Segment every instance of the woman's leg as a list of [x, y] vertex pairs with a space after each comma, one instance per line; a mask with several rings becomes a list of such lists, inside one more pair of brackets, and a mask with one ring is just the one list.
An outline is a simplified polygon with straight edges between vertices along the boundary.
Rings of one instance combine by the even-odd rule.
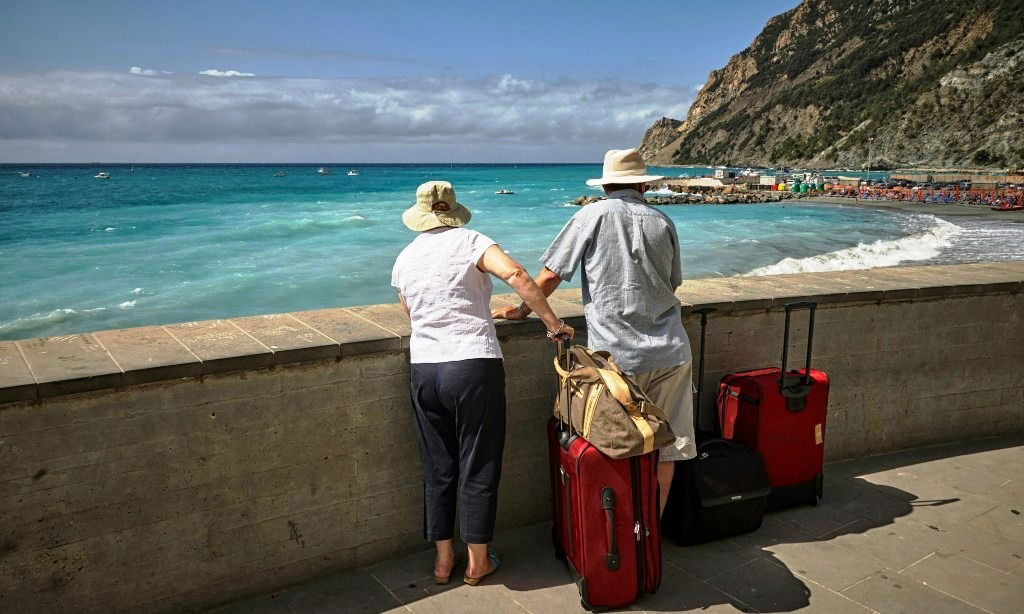
[[486, 553], [486, 546], [493, 538], [505, 435], [505, 375], [502, 361], [498, 359], [475, 359], [447, 363], [439, 393], [446, 403], [454, 407], [457, 417], [459, 449], [459, 478], [458, 513], [462, 538], [469, 546], [468, 577], [478, 577], [489, 572], [491, 564]]
[[449, 577], [455, 564], [455, 555], [453, 539], [435, 541], [436, 550], [433, 575], [439, 580]]
[[482, 578], [493, 571], [493, 564], [487, 554], [488, 548], [488, 544], [484, 543], [483, 544], [467, 543], [468, 557], [465, 574], [468, 578]]
[[445, 407], [438, 395], [438, 365], [431, 363], [411, 364], [411, 398], [417, 425], [418, 439], [423, 469], [424, 497], [424, 538], [437, 542], [439, 564], [448, 548], [443, 542], [451, 542], [454, 532], [455, 512], [459, 474], [458, 460], [459, 450], [456, 428], [456, 419], [452, 411]]

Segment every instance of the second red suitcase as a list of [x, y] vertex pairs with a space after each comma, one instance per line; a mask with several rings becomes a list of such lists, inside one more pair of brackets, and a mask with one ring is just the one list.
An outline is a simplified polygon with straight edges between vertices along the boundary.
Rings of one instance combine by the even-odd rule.
[[554, 524], [553, 536], [557, 555], [563, 556], [578, 587], [583, 605], [589, 609], [623, 607], [632, 603], [644, 592], [653, 593], [659, 588], [661, 577], [661, 556], [658, 514], [657, 452], [624, 459], [613, 459], [603, 454], [580, 436], [561, 432], [565, 425], [553, 419], [549, 423], [549, 446], [551, 453]]
[[[760, 452], [763, 457], [771, 488], [768, 509], [777, 509], [804, 503], [815, 505], [822, 495], [825, 427], [829, 386], [828, 374], [810, 367], [816, 304], [811, 302], [786, 304], [782, 364], [780, 368], [769, 368], [730, 374], [721, 379], [716, 410], [722, 435], [725, 439], [733, 439]], [[804, 308], [810, 309], [806, 363], [803, 369], [786, 371], [791, 311]]]

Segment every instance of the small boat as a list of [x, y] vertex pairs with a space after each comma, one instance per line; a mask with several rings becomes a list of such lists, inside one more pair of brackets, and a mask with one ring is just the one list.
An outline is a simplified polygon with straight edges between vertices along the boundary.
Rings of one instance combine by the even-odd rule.
[[1017, 211], [1024, 210], [1024, 205], [1003, 205], [998, 207], [990, 207], [991, 210], [996, 211]]
[[499, 190], [495, 192], [495, 194], [500, 195], [513, 195], [514, 193], [513, 191], [506, 189], [499, 189]]
[[320, 175], [329, 175], [330, 171], [326, 168], [325, 167], [322, 167], [318, 168], [317, 173]]
[[276, 177], [283, 177], [287, 175], [287, 173], [283, 171], [279, 171], [273, 174]]
[[110, 174], [106, 172], [99, 172], [93, 177], [96, 179], [105, 180], [110, 178]]
[[348, 176], [358, 176], [359, 174], [360, 173], [356, 170], [352, 169], [351, 171], [350, 169], [347, 173]]
[[31, 172], [30, 172], [24, 171], [26, 172], [19, 172], [19, 175], [24, 178], [32, 177], [33, 176]]

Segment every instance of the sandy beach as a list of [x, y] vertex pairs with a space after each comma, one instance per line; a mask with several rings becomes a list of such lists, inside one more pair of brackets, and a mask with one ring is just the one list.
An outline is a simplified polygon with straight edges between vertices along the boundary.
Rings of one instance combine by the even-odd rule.
[[979, 219], [988, 219], [1018, 223], [1024, 223], [1024, 211], [993, 211], [988, 206], [972, 205], [957, 203], [926, 203], [886, 200], [858, 200], [851, 198], [843, 198], [824, 196], [809, 197], [802, 202], [816, 202], [881, 209], [894, 209], [902, 211], [917, 213], [925, 213], [943, 216], [954, 216], [971, 217]]

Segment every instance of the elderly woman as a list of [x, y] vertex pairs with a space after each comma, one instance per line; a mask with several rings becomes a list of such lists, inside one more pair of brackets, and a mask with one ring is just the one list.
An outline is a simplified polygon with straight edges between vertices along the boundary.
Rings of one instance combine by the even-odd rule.
[[505, 386], [502, 356], [489, 306], [492, 289], [491, 274], [506, 281], [546, 325], [549, 338], [574, 336], [573, 329], [557, 318], [529, 274], [488, 237], [463, 227], [471, 217], [469, 210], [457, 202], [451, 183], [433, 180], [418, 187], [415, 204], [402, 215], [404, 224], [419, 235], [398, 255], [391, 279], [411, 320], [410, 358], [412, 403], [417, 423], [424, 478], [424, 534], [436, 544], [434, 581], [446, 585], [455, 564], [454, 525], [458, 507], [461, 536], [469, 551], [463, 582], [474, 586], [497, 569], [500, 561], [488, 545], [493, 538], [505, 432]]

